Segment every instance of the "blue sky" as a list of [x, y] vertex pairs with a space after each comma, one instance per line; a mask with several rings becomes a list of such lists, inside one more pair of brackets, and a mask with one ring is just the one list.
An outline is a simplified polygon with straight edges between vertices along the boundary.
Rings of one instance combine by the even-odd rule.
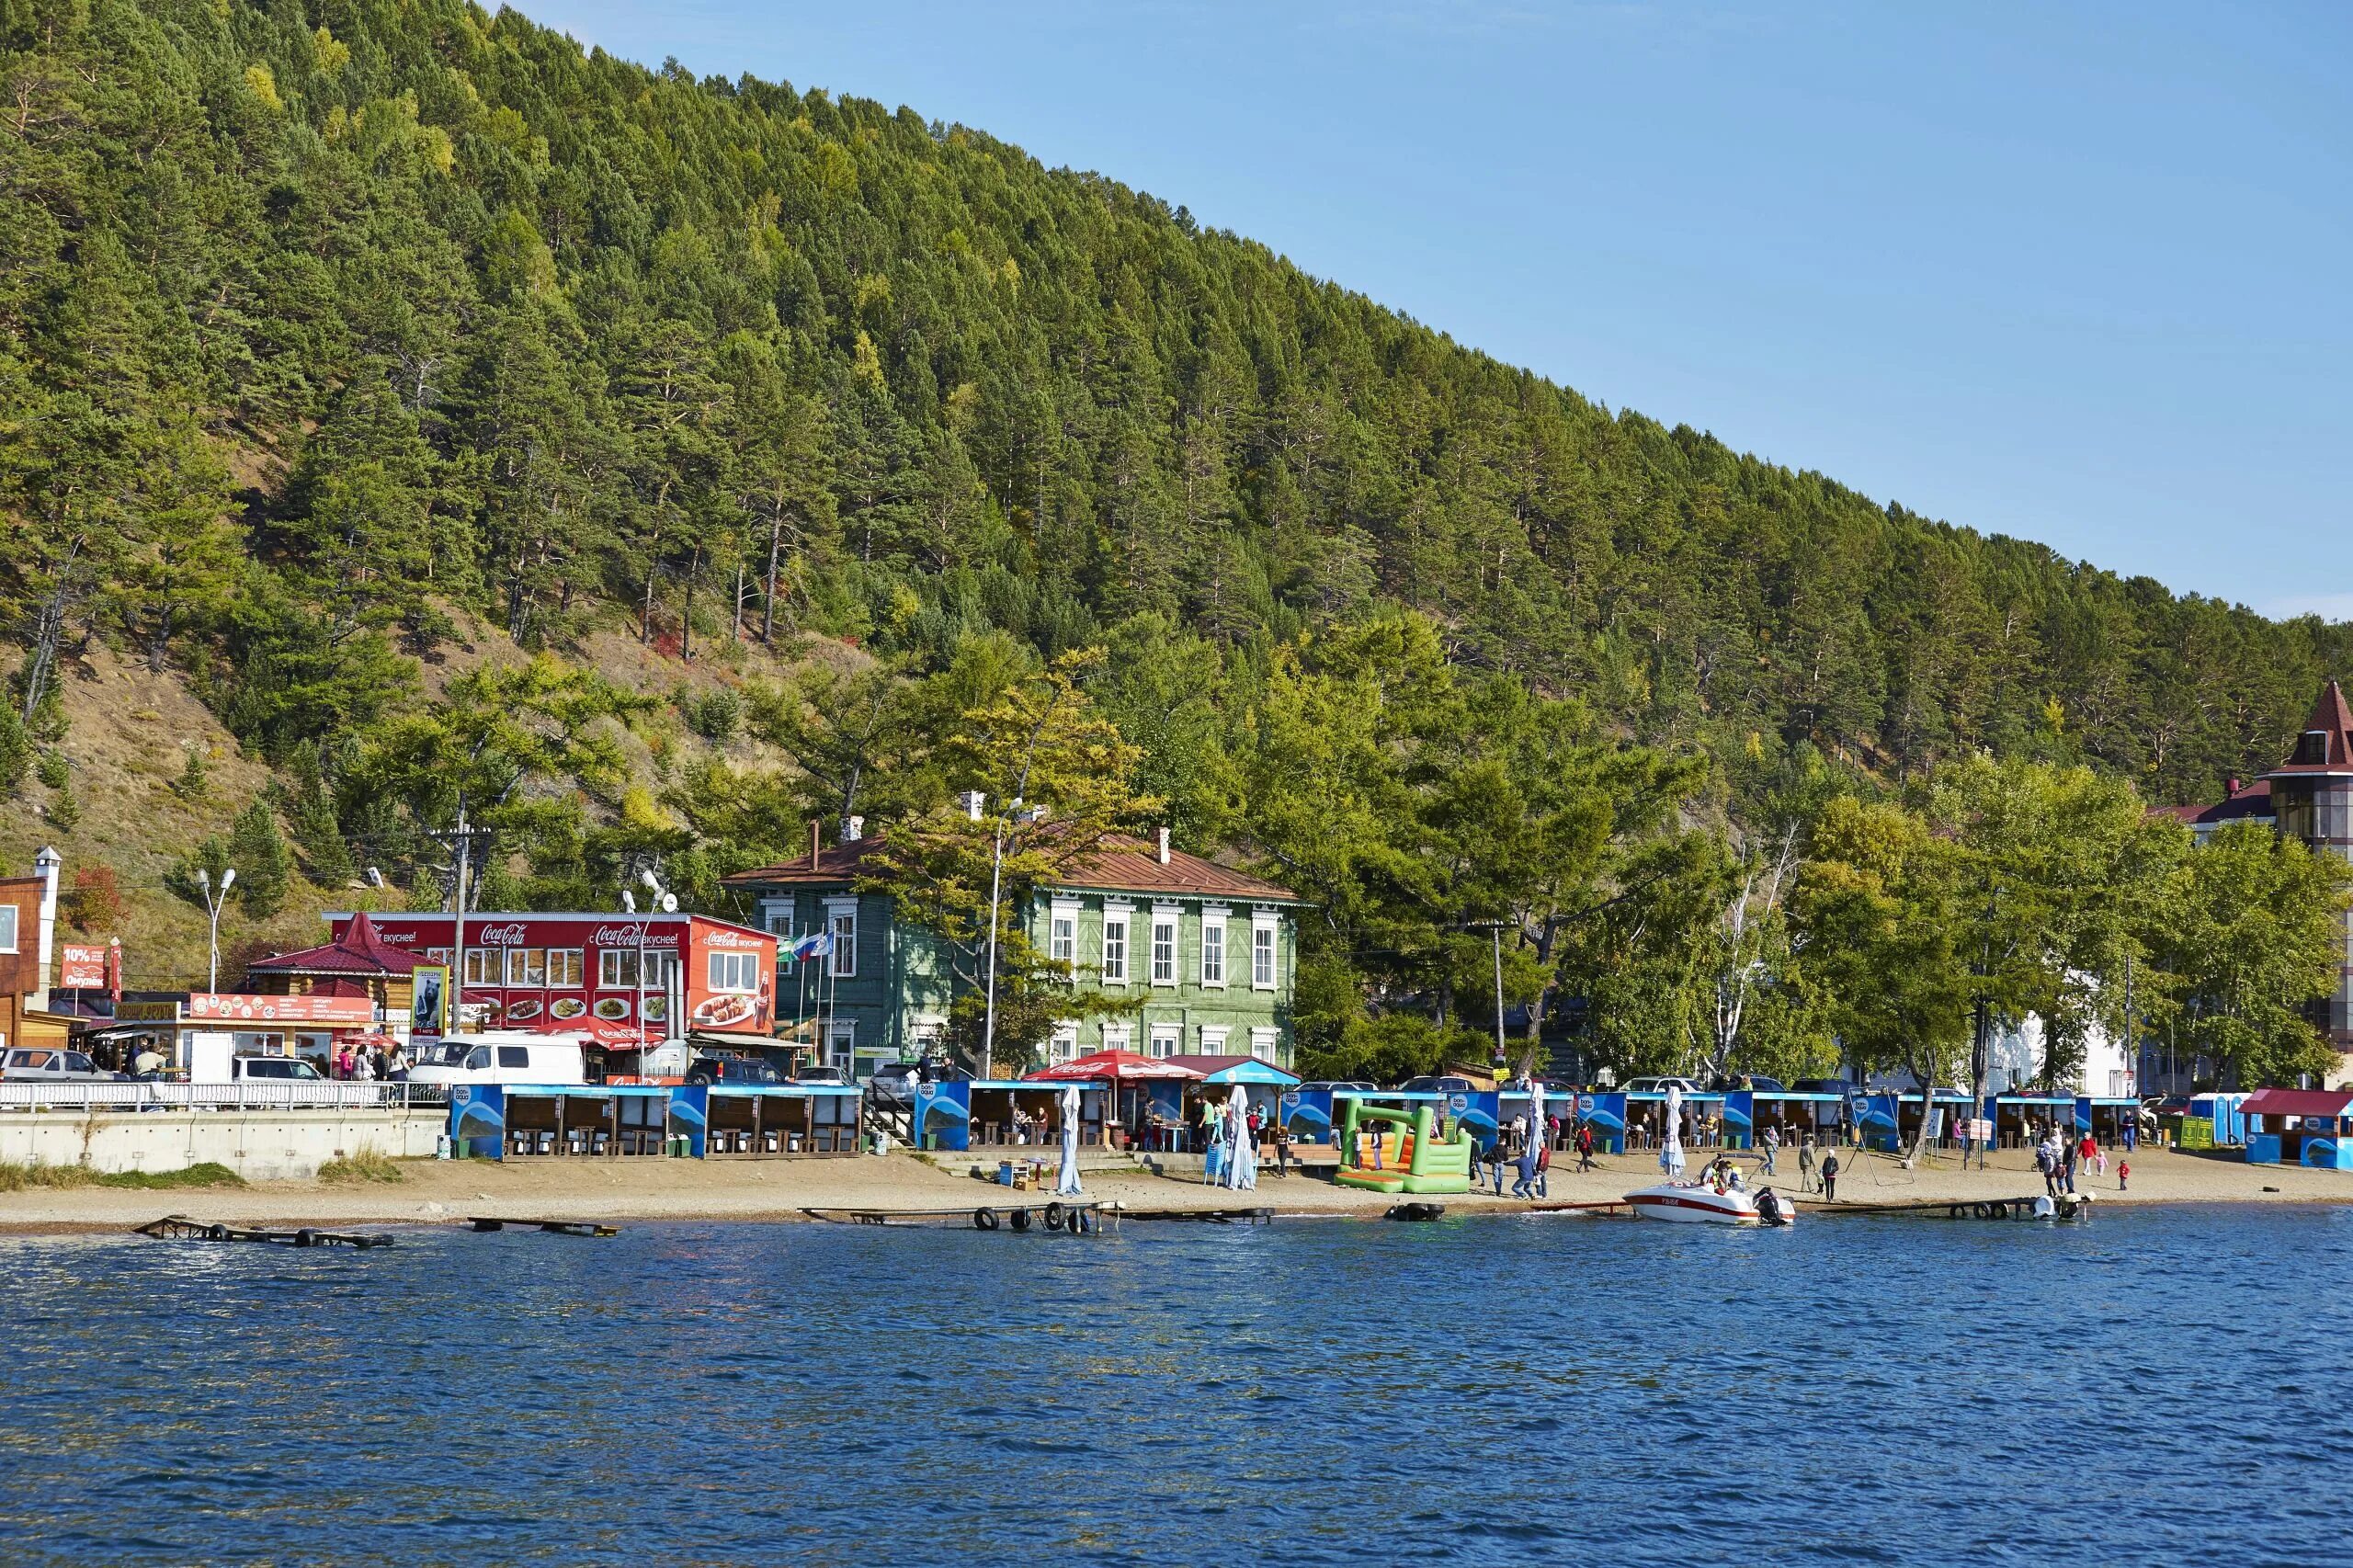
[[2267, 610], [2353, 619], [2353, 6], [2211, 4], [1542, 3], [1539, 0], [1170, 0], [764, 5], [746, 0], [522, 0], [534, 18], [631, 59], [819, 85], [987, 130], [1052, 165], [1095, 169], [1157, 195], [1488, 352], [1626, 406], [1963, 525], [2043, 540], [2068, 555]]

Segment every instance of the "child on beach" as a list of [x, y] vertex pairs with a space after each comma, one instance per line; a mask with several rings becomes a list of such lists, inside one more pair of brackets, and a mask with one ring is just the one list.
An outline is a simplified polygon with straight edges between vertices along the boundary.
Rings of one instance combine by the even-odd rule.
[[2126, 1190], [2129, 1178], [2130, 1169], [2129, 1161], [2120, 1161], [2118, 1167], [2119, 1184], [2120, 1193]]

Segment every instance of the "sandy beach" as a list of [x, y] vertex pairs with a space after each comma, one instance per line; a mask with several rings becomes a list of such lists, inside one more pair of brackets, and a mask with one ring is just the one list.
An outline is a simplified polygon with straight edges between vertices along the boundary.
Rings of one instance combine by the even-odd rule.
[[[0, 1195], [0, 1235], [124, 1231], [167, 1213], [223, 1223], [318, 1226], [448, 1223], [473, 1215], [615, 1221], [695, 1220], [792, 1221], [809, 1208], [955, 1210], [986, 1204], [1044, 1203], [1044, 1193], [1016, 1192], [971, 1176], [972, 1156], [710, 1161], [401, 1161], [402, 1180], [389, 1183], [268, 1182], [240, 1187], [159, 1191], [105, 1188], [37, 1188]], [[2353, 1178], [2338, 1172], [2247, 1165], [2236, 1158], [2143, 1150], [2133, 1155], [2130, 1191], [2120, 1192], [2114, 1170], [2079, 1175], [2078, 1187], [2115, 1203], [2353, 1201]], [[1377, 1215], [1396, 1199], [1334, 1186], [1322, 1176], [1264, 1175], [1256, 1193], [1234, 1193], [1121, 1165], [1087, 1172], [1086, 1198], [1122, 1203], [1140, 1213], [1253, 1206], [1295, 1215]], [[1908, 1172], [1890, 1157], [1846, 1153], [1836, 1204], [1801, 1198], [1807, 1218], [1877, 1204], [2032, 1196], [2043, 1188], [2026, 1152], [1999, 1153], [1984, 1173], [1939, 1161]], [[1608, 1203], [1657, 1177], [1654, 1157], [1602, 1158], [1599, 1171], [1579, 1175], [1560, 1165], [1550, 1175], [1551, 1203]], [[1526, 1211], [1526, 1201], [1475, 1193], [1441, 1198], [1451, 1211]], [[1796, 1197], [1794, 1160], [1784, 1154], [1776, 1188]]]

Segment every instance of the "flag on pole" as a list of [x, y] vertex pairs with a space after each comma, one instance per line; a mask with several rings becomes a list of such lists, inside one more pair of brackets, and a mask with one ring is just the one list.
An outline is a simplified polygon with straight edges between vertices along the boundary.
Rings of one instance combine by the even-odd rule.
[[831, 954], [833, 947], [833, 937], [829, 932], [814, 932], [794, 940], [786, 949], [786, 955], [796, 962]]

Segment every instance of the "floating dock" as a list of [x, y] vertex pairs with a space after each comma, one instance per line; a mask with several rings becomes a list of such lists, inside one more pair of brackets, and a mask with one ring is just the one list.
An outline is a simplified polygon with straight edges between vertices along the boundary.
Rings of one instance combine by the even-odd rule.
[[[1053, 1199], [1041, 1205], [985, 1205], [973, 1209], [895, 1210], [804, 1206], [799, 1212], [820, 1222], [882, 1226], [976, 1229], [985, 1231], [1006, 1229], [1021, 1233], [1037, 1228], [1053, 1233], [1093, 1234], [1117, 1229], [1128, 1211], [1118, 1202], [1067, 1204]], [[1189, 1217], [1137, 1215], [1141, 1218]]]

